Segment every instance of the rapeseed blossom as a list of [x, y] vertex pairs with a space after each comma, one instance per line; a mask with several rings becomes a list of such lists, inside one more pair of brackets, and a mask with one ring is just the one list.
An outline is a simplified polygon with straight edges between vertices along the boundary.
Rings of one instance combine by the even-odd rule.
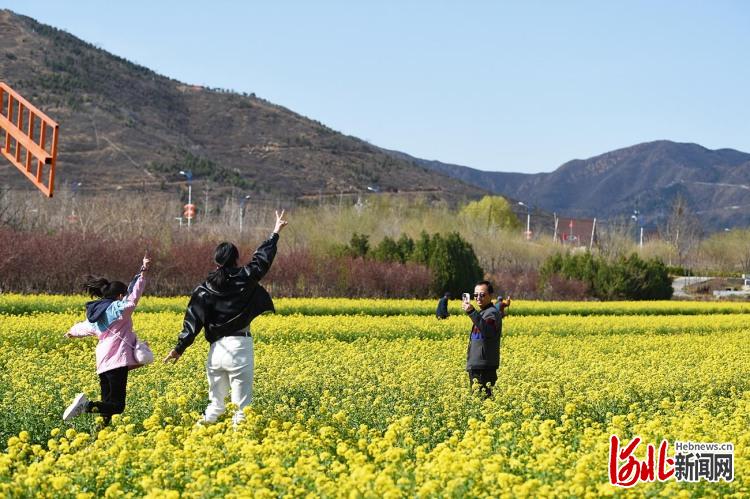
[[[684, 440], [735, 443], [735, 481], [728, 483], [642, 483], [626, 495], [746, 496], [750, 455], [750, 328], [745, 304], [681, 304], [677, 302], [590, 304], [515, 302], [504, 324], [501, 367], [494, 398], [485, 401], [470, 391], [464, 367], [468, 323], [457, 311], [447, 321], [434, 320], [434, 302], [394, 300], [278, 299], [280, 315], [262, 316], [252, 323], [256, 344], [255, 397], [244, 422], [235, 428], [229, 419], [210, 426], [195, 425], [205, 404], [207, 385], [202, 373], [208, 345], [199, 340], [176, 365], [155, 364], [131, 372], [126, 411], [103, 430], [94, 416], [83, 416], [70, 423], [61, 422], [61, 411], [76, 392], [98, 393], [98, 381], [93, 369], [95, 341], [66, 341], [61, 334], [81, 318], [82, 297], [60, 297], [0, 295], [0, 444], [0, 495], [54, 497], [405, 497], [410, 496], [499, 497], [604, 496], [624, 493], [607, 482], [609, 435], [640, 436], [648, 442]], [[171, 349], [181, 324], [185, 298], [149, 298], [134, 317], [134, 327], [160, 357]]]

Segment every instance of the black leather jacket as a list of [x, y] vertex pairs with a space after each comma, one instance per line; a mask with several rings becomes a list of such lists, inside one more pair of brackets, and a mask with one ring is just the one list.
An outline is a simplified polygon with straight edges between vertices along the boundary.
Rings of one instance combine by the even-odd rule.
[[274, 311], [273, 303], [269, 294], [258, 282], [269, 270], [277, 251], [278, 234], [274, 233], [270, 238], [262, 243], [246, 266], [230, 269], [230, 280], [226, 288], [220, 291], [213, 289], [206, 281], [198, 286], [192, 293], [185, 315], [183, 327], [174, 350], [181, 354], [192, 343], [203, 328], [206, 340], [212, 343], [220, 338], [247, 328], [254, 318], [267, 311]]

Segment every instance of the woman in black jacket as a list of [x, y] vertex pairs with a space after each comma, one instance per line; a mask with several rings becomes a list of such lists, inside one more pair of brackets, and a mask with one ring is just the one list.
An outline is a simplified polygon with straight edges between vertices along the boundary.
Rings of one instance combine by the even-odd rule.
[[209, 404], [204, 415], [204, 422], [213, 423], [225, 410], [225, 400], [231, 389], [231, 401], [239, 407], [233, 418], [235, 424], [244, 419], [243, 409], [252, 402], [252, 394], [254, 359], [253, 341], [250, 329], [250, 322], [263, 312], [275, 310], [268, 292], [259, 284], [259, 280], [268, 272], [276, 254], [279, 233], [286, 224], [283, 209], [280, 215], [277, 211], [274, 230], [270, 238], [262, 243], [246, 266], [238, 267], [239, 252], [234, 244], [225, 241], [216, 247], [214, 259], [217, 269], [210, 273], [207, 279], [193, 291], [185, 315], [182, 332], [178, 336], [177, 344], [163, 362], [176, 362], [201, 331], [210, 345], [206, 367], [209, 386]]

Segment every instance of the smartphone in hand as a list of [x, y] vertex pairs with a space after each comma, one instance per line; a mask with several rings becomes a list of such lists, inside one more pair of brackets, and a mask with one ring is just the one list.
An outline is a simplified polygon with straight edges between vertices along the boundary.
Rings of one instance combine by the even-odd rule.
[[471, 300], [471, 298], [469, 293], [463, 293], [462, 296], [462, 301], [465, 303], [469, 303]]

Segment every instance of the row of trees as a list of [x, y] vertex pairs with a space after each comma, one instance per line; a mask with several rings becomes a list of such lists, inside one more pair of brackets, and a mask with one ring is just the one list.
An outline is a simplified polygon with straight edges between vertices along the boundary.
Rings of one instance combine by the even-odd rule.
[[[536, 270], [546, 258], [561, 248], [552, 239], [553, 219], [534, 212], [531, 216], [532, 241], [524, 240], [518, 217], [506, 200], [498, 196], [491, 196], [456, 207], [426, 197], [383, 194], [361, 196], [346, 194], [315, 203], [260, 196], [238, 189], [233, 193], [210, 189], [205, 180], [211, 173], [211, 164], [186, 156], [186, 168], [205, 173], [193, 185], [193, 199], [202, 218], [193, 221], [193, 237], [206, 237], [233, 240], [243, 237], [256, 241], [273, 221], [275, 208], [284, 207], [295, 226], [305, 229], [292, 231], [284, 237], [296, 249], [304, 248], [316, 254], [329, 254], [332, 244], [346, 244], [354, 232], [369, 234], [372, 241], [396, 234], [405, 234], [416, 239], [422, 231], [444, 234], [455, 231], [472, 244], [481, 266], [488, 271], [523, 268]], [[88, 234], [94, 231], [106, 237], [141, 237], [141, 231], [151, 238], [171, 240], [178, 225], [175, 220], [182, 212], [187, 190], [184, 182], [168, 189], [181, 189], [186, 192], [137, 193], [120, 191], [99, 195], [93, 190], [99, 186], [85, 185], [73, 188], [60, 185], [54, 198], [48, 199], [0, 188], [0, 224], [23, 230], [85, 230]], [[594, 250], [610, 259], [637, 251], [641, 257], [660, 259], [669, 265], [691, 268], [697, 274], [750, 273], [750, 232], [743, 228], [704, 236], [697, 231], [695, 220], [683, 203], [675, 202], [674, 212], [658, 238], [645, 239], [642, 248], [637, 245], [635, 224], [629, 220], [598, 221]], [[244, 230], [237, 233], [244, 208]], [[124, 215], [131, 221], [127, 224], [121, 223]], [[249, 195], [251, 200], [245, 205], [243, 200]]]
[[[246, 204], [243, 190], [228, 196], [197, 194], [194, 184], [194, 200], [203, 201], [199, 223], [194, 223], [190, 231], [179, 226], [174, 216], [181, 213], [184, 200], [170, 193], [144, 194], [120, 191], [101, 196], [85, 192], [86, 186], [75, 191], [62, 185], [54, 199], [49, 199], [0, 188], [0, 227], [26, 233], [65, 234], [87, 240], [119, 241], [146, 240], [168, 252], [173, 245], [184, 245], [185, 241], [204, 242], [210, 247], [222, 240], [230, 240], [241, 246], [252, 248], [265, 238], [274, 221], [274, 210], [280, 206], [286, 207], [292, 224], [281, 240], [280, 255], [295, 251], [323, 261], [332, 256], [347, 256], [355, 265], [364, 257], [370, 263], [422, 267], [431, 284], [429, 294], [436, 295], [448, 290], [455, 292], [467, 291], [480, 267], [500, 287], [518, 297], [552, 299], [616, 296], [623, 293], [596, 291], [582, 280], [557, 274], [541, 285], [538, 278], [539, 270], [547, 260], [561, 250], [561, 245], [553, 243], [551, 235], [525, 241], [506, 200], [498, 197], [488, 197], [458, 207], [426, 198], [390, 195], [364, 196], [356, 203], [357, 197], [341, 196], [329, 203], [297, 204], [287, 200], [251, 198]], [[642, 248], [635, 245], [633, 225], [609, 223], [597, 235], [592, 253], [611, 266], [635, 251], [643, 261], [657, 259], [671, 266], [672, 275], [729, 275], [750, 274], [750, 230], [738, 229], [717, 233], [694, 244], [685, 256], [677, 253], [676, 246], [693, 240], [694, 234], [689, 226], [679, 223], [685, 211], [680, 209], [662, 236], [670, 239], [646, 240]], [[462, 246], [474, 253], [478, 265], [464, 264], [456, 254]], [[470, 278], [460, 281], [453, 274], [468, 266]], [[322, 283], [293, 292], [313, 293], [326, 286]], [[335, 285], [326, 292], [333, 296], [342, 287]], [[396, 290], [386, 290], [387, 296], [395, 296]], [[448, 257], [432, 256], [454, 252]]]
[[430, 270], [432, 276], [431, 291], [433, 295], [439, 295], [447, 291], [456, 296], [463, 292], [472, 290], [475, 283], [483, 278], [484, 272], [480, 266], [473, 247], [456, 232], [452, 232], [445, 235], [438, 233], [430, 235], [423, 231], [416, 241], [403, 233], [397, 240], [386, 236], [375, 247], [371, 249], [368, 235], [354, 233], [348, 245], [339, 246], [334, 251], [340, 255], [386, 262], [403, 263], [412, 263], [425, 266]]
[[[658, 259], [642, 259], [636, 253], [611, 260], [588, 251], [580, 253], [557, 253], [547, 259], [540, 269], [537, 286], [539, 296], [545, 296], [545, 286], [552, 282], [558, 288], [561, 279], [581, 283], [586, 295], [602, 300], [627, 300], [670, 299], [673, 291], [667, 266]], [[368, 259], [382, 262], [413, 263], [426, 266], [430, 270], [432, 277], [431, 291], [434, 296], [449, 290], [454, 296], [472, 289], [474, 284], [484, 276], [472, 246], [455, 232], [445, 235], [422, 232], [416, 241], [405, 235], [395, 239], [386, 236], [375, 246], [371, 248], [368, 235], [354, 233], [349, 244], [338, 248], [337, 254], [355, 258]]]
[[542, 287], [554, 277], [559, 276], [569, 279], [581, 281], [587, 286], [589, 295], [602, 300], [649, 300], [670, 299], [673, 293], [672, 282], [665, 264], [657, 259], [645, 260], [634, 254], [610, 261], [589, 252], [575, 254], [571, 253], [563, 254], [559, 253], [549, 258], [540, 269], [540, 278]]

